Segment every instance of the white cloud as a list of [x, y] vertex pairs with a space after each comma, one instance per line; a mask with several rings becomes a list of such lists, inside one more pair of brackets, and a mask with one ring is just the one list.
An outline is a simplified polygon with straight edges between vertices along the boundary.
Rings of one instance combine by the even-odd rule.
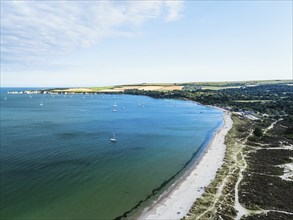
[[144, 23], [152, 19], [164, 19], [167, 21], [173, 21], [179, 19], [183, 4], [182, 0], [178, 1], [155, 0], [153, 1], [125, 1], [127, 2], [110, 1], [7, 1], [1, 2], [1, 63], [5, 65], [14, 65], [33, 62], [39, 62], [53, 56], [59, 55], [78, 48], [89, 47], [95, 44], [102, 39], [111, 36], [132, 36], [137, 33], [133, 30]]
[[168, 9], [168, 13], [166, 19], [168, 21], [174, 21], [178, 20], [181, 16], [181, 14], [180, 13], [183, 7], [183, 5], [181, 1], [166, 1], [166, 5]]

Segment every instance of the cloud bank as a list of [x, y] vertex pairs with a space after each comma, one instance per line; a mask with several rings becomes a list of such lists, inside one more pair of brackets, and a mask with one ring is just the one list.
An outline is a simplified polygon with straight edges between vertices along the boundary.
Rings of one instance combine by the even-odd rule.
[[107, 37], [132, 36], [137, 34], [137, 29], [145, 22], [155, 19], [161, 19], [167, 22], [178, 20], [183, 6], [183, 1], [178, 1], [156, 0], [152, 1], [93, 1], [1, 1], [1, 65], [13, 69], [18, 66], [24, 68], [62, 54], [81, 48], [91, 47], [102, 39]]

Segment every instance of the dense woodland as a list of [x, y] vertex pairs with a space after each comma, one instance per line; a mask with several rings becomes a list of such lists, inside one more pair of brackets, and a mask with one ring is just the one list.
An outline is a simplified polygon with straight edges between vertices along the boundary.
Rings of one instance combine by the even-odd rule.
[[182, 91], [148, 91], [133, 89], [135, 90], [126, 90], [124, 93], [136, 95], [145, 95], [157, 98], [165, 98], [188, 99], [207, 105], [212, 105], [222, 107], [234, 111], [252, 111], [262, 116], [278, 119], [279, 118], [283, 118], [283, 122], [288, 128], [287, 135], [292, 137], [293, 129], [293, 86], [286, 83], [281, 83], [277, 84], [265, 84], [250, 86], [243, 86], [239, 88], [229, 88], [217, 90], [202, 89], [197, 87], [193, 87], [187, 84]]

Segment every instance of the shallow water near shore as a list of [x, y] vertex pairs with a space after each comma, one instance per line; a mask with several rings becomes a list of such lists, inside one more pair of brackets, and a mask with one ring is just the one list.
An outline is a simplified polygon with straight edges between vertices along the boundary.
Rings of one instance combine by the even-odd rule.
[[[167, 99], [155, 99], [143, 96], [117, 95], [34, 95], [9, 95], [1, 93], [1, 219], [113, 219], [137, 207], [127, 215], [140, 210], [155, 197], [151, 193], [159, 187], [158, 193], [163, 191], [166, 181], [175, 176], [170, 183], [184, 173], [180, 171], [192, 157], [196, 158], [199, 151], [212, 137], [213, 132], [222, 124], [222, 112], [217, 109], [200, 105], [193, 102]], [[110, 141], [114, 131], [117, 139], [116, 144]], [[113, 105], [117, 105], [117, 111], [113, 113]]]

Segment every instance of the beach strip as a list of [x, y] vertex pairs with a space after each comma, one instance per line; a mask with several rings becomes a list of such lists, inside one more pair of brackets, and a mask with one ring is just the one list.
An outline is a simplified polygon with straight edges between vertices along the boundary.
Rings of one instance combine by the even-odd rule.
[[146, 219], [150, 220], [159, 219], [166, 220], [180, 219], [185, 216], [186, 216], [196, 199], [200, 197], [204, 193], [204, 189], [212, 182], [216, 175], [217, 170], [222, 166], [226, 149], [225, 140], [225, 136], [232, 127], [231, 113], [222, 109], [224, 111], [223, 118], [224, 122], [221, 128], [215, 133], [213, 138], [207, 147], [199, 161], [179, 180], [171, 191], [163, 195], [151, 206], [145, 209], [138, 219]]

